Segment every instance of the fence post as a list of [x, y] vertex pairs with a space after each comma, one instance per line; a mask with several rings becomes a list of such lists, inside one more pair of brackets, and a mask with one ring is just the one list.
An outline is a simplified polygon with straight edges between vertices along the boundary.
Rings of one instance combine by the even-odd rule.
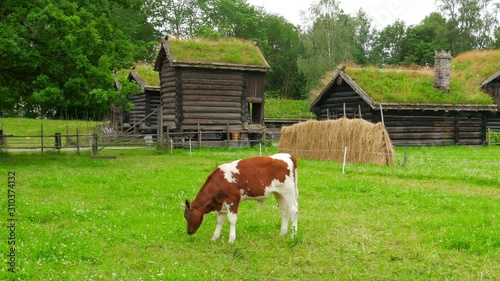
[[76, 141], [77, 151], [78, 155], [80, 155], [80, 151], [79, 138], [79, 128], [76, 128]]
[[66, 145], [67, 147], [70, 141], [69, 136], [69, 126], [67, 123], [66, 128], [66, 139], [65, 137], [66, 141]]
[[380, 109], [381, 121], [384, 128], [385, 130], [385, 124], [384, 120], [383, 109], [381, 104], [379, 104]]
[[229, 123], [226, 124], [227, 141], [227, 148], [229, 148], [230, 137], [229, 128]]
[[346, 161], [347, 151], [347, 147], [345, 147], [343, 161], [342, 174], [346, 173], [345, 172]]
[[[169, 143], [170, 139], [170, 135], [169, 128], [167, 125], [166, 130], [166, 139]], [[172, 154], [173, 147], [172, 145], [169, 145], [169, 149], [172, 151], [170, 151]]]
[[61, 133], [55, 133], [55, 150], [56, 148], [59, 152], [60, 151], [62, 144], [61, 137]]
[[44, 145], [43, 136], [44, 132], [43, 128], [43, 124], [41, 124], [41, 152], [43, 155], [44, 151]]
[[198, 128], [198, 148], [201, 149], [201, 132], [200, 125], [199, 123], [197, 124]]
[[98, 137], [96, 133], [94, 132], [93, 136], [92, 149], [92, 155], [97, 155], [98, 153]]
[[160, 151], [164, 149], [164, 145], [163, 126], [163, 120], [162, 107], [160, 104], [157, 108], [158, 123], [157, 134], [157, 140]]

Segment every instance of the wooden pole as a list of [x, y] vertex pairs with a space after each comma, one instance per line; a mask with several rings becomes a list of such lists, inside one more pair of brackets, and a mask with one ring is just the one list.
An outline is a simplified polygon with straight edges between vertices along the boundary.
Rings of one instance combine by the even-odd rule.
[[492, 144], [492, 133], [491, 128], [488, 128], [487, 137], [488, 146], [491, 146]]
[[230, 137], [229, 130], [229, 125], [227, 122], [226, 126], [227, 138], [227, 148], [229, 148]]
[[346, 110], [345, 101], [343, 104], [344, 118], [346, 117]]
[[198, 128], [198, 147], [200, 150], [201, 146], [201, 134], [202, 136], [201, 132], [200, 125], [199, 123], [197, 124]]
[[327, 118], [325, 119], [329, 120], [330, 116], [329, 112], [329, 108], [327, 108]]
[[[169, 128], [167, 125], [166, 130], [166, 140], [169, 141], [170, 141], [170, 135]], [[170, 150], [171, 150], [170, 152], [172, 153], [173, 144], [172, 144], [170, 145], [169, 146]]]
[[385, 128], [384, 118], [383, 113], [382, 105], [380, 104], [379, 103], [380, 108], [381, 120], [382, 123], [384, 128]]
[[158, 118], [157, 125], [157, 140], [160, 151], [164, 149], [164, 145], [163, 126], [163, 120], [162, 107], [160, 104], [157, 108], [157, 114]]
[[44, 151], [44, 143], [43, 136], [44, 132], [43, 128], [43, 124], [41, 124], [41, 152], [43, 155]]
[[79, 136], [79, 129], [77, 126], [76, 131], [76, 141], [77, 151], [78, 155], [80, 155], [80, 151]]
[[98, 153], [98, 137], [96, 133], [93, 134], [92, 151], [92, 155], [97, 155]]
[[347, 147], [345, 147], [344, 154], [343, 163], [342, 174], [346, 173], [345, 172], [346, 160], [347, 151]]
[[189, 150], [190, 158], [192, 155], [192, 141], [190, 140], [192, 140], [190, 136], [189, 141]]

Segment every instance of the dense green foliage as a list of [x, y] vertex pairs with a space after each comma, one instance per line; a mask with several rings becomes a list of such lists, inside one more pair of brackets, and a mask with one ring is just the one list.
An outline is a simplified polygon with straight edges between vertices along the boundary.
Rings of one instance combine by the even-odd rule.
[[134, 63], [151, 63], [157, 54], [157, 48], [160, 37], [168, 34], [174, 37], [197, 36], [214, 38], [231, 37], [243, 38], [258, 43], [271, 70], [266, 74], [266, 89], [271, 96], [282, 98], [307, 99], [309, 91], [315, 87], [322, 76], [342, 62], [350, 61], [360, 65], [409, 64], [433, 65], [434, 49], [451, 49], [454, 55], [470, 50], [500, 48], [499, 4], [492, 0], [436, 0], [437, 11], [427, 16], [420, 24], [408, 26], [400, 20], [380, 30], [376, 30], [366, 12], [361, 9], [354, 15], [345, 14], [338, 0], [316, 0], [304, 14], [305, 22], [297, 27], [280, 16], [268, 13], [241, 0], [106, 0], [102, 1], [54, 0], [19, 1], [3, 0], [0, 11], [0, 111], [5, 116], [16, 116], [62, 118], [102, 118], [112, 106], [124, 106], [128, 95], [138, 90], [122, 80], [122, 92], [115, 91], [113, 69], [128, 69]]
[[134, 61], [144, 57], [151, 51], [151, 41], [154, 42], [153, 29], [147, 27], [145, 15], [138, 13], [142, 3], [135, 1], [107, 1], [90, 2], [70, 0], [11, 1], [2, 1], [0, 13], [0, 44], [2, 64], [0, 68], [0, 107], [4, 113], [16, 113], [23, 116], [44, 117], [79, 117], [88, 116], [101, 119], [112, 105], [122, 105], [126, 101], [127, 91], [117, 92], [114, 85], [113, 69], [128, 66]]
[[[344, 175], [340, 163], [299, 160], [299, 234], [294, 238], [279, 236], [280, 216], [275, 200], [270, 198], [261, 208], [257, 202], [246, 201], [241, 204], [238, 218], [236, 243], [228, 244], [228, 224], [224, 224], [221, 240], [214, 242], [210, 241], [215, 225], [215, 213], [208, 214], [197, 234], [188, 237], [183, 216], [183, 201], [194, 197], [211, 171], [219, 164], [239, 158], [259, 155], [258, 149], [214, 150], [194, 150], [192, 157], [186, 150], [175, 150], [173, 154], [159, 154], [155, 151], [116, 152], [104, 150], [100, 153], [118, 156], [115, 160], [95, 159], [70, 153], [50, 154], [0, 154], [0, 173], [6, 181], [8, 171], [16, 172], [16, 274], [8, 272], [6, 263], [0, 272], [1, 280], [323, 280], [496, 280], [499, 275], [500, 244], [498, 216], [500, 210], [499, 147], [446, 147], [442, 148], [406, 148], [396, 150], [397, 161], [401, 162], [404, 152], [408, 153], [407, 167], [348, 164]], [[9, 251], [6, 239], [0, 245], [0, 258], [6, 261]], [[6, 230], [6, 220], [1, 220], [0, 226]], [[5, 185], [3, 203], [8, 198]]]

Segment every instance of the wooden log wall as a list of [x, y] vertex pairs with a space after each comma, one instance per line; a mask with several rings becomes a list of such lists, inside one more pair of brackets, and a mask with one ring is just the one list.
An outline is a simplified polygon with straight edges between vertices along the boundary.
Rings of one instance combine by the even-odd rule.
[[130, 97], [129, 102], [130, 102], [134, 105], [132, 109], [128, 112], [127, 117], [128, 115], [127, 120], [130, 125], [136, 124], [146, 116], [146, 96], [144, 93], [140, 93], [134, 95]]
[[447, 145], [454, 144], [455, 140], [454, 136], [455, 126], [455, 118], [449, 116], [429, 115], [427, 116], [422, 113], [396, 112], [384, 112], [384, 124], [394, 146], [398, 146], [443, 145]]
[[156, 91], [147, 91], [145, 92], [146, 98], [146, 110], [145, 115], [148, 116], [144, 122], [145, 126], [149, 127], [154, 128], [156, 129], [158, 125], [158, 114], [162, 114], [161, 113], [155, 112], [161, 104], [161, 97], [160, 92]]
[[[335, 92], [328, 95], [322, 101], [320, 105], [317, 110], [317, 115], [319, 112], [319, 119], [321, 120], [334, 119], [344, 117], [344, 105], [345, 107], [345, 117], [350, 118], [362, 118], [366, 120], [371, 120], [372, 118], [371, 111], [367, 103], [350, 87], [346, 85], [341, 87], [336, 87]], [[358, 115], [361, 109], [361, 116]]]
[[164, 126], [173, 129], [177, 127], [177, 122], [176, 109], [180, 106], [176, 98], [176, 93], [177, 89], [176, 82], [177, 82], [175, 69], [169, 65], [168, 61], [164, 60], [162, 63], [161, 74], [160, 72], [161, 94], [161, 99], [163, 111], [163, 118]]
[[134, 105], [132, 109], [128, 112], [126, 120], [130, 125], [138, 124], [142, 128], [150, 127], [155, 129], [157, 126], [157, 113], [153, 113], [161, 103], [160, 96], [160, 92], [150, 91], [144, 91], [146, 92], [133, 95], [129, 100]]
[[[383, 115], [384, 123], [394, 146], [425, 146], [458, 145], [482, 145], [485, 140], [486, 132], [487, 128], [496, 129], [500, 129], [500, 115], [495, 113], [473, 112], [454, 112], [434, 111], [384, 110]], [[319, 120], [327, 120], [326, 112], [337, 112], [343, 109], [343, 102], [346, 102], [346, 110], [348, 118], [358, 118], [354, 115], [355, 111], [354, 103], [359, 102], [349, 96], [349, 99], [343, 98], [337, 92], [334, 98], [330, 97], [322, 104], [321, 114]], [[375, 109], [366, 110], [367, 104], [365, 106], [361, 105], [363, 115], [363, 119], [376, 123], [382, 121], [380, 111]], [[343, 113], [337, 115], [336, 118], [343, 117]], [[349, 101], [356, 101], [349, 106]]]
[[[482, 145], [484, 141], [486, 127], [481, 112], [457, 112], [451, 113], [424, 111], [420, 112], [414, 111], [384, 111], [384, 123], [394, 146], [421, 146], [444, 145]], [[375, 119], [379, 120], [379, 115]]]
[[242, 129], [242, 125], [245, 120], [246, 116], [245, 112], [246, 106], [244, 98], [246, 83], [242, 72], [231, 71], [195, 69], [184, 68], [181, 73], [182, 85], [181, 89], [182, 101], [182, 131], [198, 130], [198, 124], [202, 130], [227, 130], [228, 124], [230, 130], [238, 131]]
[[492, 130], [496, 131], [500, 131], [500, 112], [496, 113], [488, 113], [486, 116], [486, 127]]
[[456, 115], [455, 143], [461, 145], [482, 145], [485, 140], [486, 131], [483, 128], [483, 119], [481, 113], [461, 113]]

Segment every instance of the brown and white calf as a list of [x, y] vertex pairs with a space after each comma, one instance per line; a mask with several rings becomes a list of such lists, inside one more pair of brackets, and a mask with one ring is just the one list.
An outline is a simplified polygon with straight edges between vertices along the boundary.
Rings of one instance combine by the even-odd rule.
[[297, 232], [298, 222], [298, 211], [297, 164], [296, 159], [289, 154], [281, 153], [270, 156], [249, 158], [235, 161], [221, 165], [211, 173], [191, 204], [187, 199], [184, 216], [188, 224], [187, 232], [192, 235], [198, 230], [206, 214], [213, 211], [218, 212], [216, 228], [212, 239], [217, 240], [220, 236], [223, 223], [227, 217], [230, 225], [229, 242], [234, 242], [236, 237], [236, 227], [238, 208], [241, 201], [250, 199], [262, 202], [272, 194], [274, 194], [280, 208], [282, 220], [281, 235], [287, 234], [288, 228], [288, 220], [292, 221], [292, 237]]

